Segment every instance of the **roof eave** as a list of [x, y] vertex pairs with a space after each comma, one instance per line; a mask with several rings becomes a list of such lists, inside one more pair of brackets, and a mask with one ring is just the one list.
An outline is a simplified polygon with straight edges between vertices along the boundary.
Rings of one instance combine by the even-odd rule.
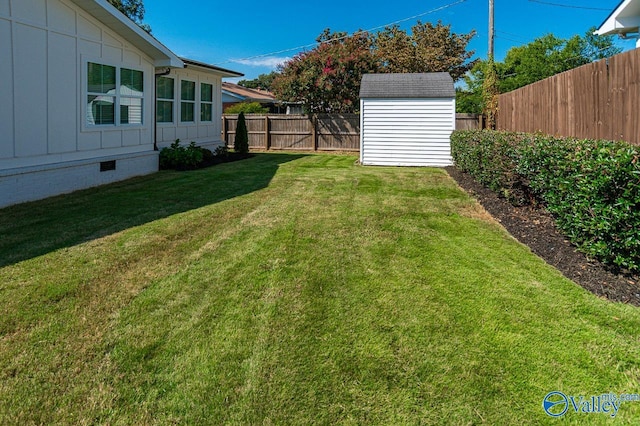
[[245, 75], [242, 73], [230, 70], [213, 65], [208, 64], [190, 59], [186, 58], [180, 58], [184, 63], [186, 68], [192, 68], [207, 72], [216, 74], [222, 77], [242, 77]]
[[154, 66], [159, 67], [173, 67], [180, 68], [184, 67], [183, 61], [169, 49], [127, 17], [105, 0], [71, 0], [77, 5], [104, 24], [152, 59]]
[[611, 12], [594, 33], [597, 35], [610, 35], [614, 34], [625, 35], [631, 33], [637, 33], [640, 26], [640, 0], [622, 0], [615, 9]]

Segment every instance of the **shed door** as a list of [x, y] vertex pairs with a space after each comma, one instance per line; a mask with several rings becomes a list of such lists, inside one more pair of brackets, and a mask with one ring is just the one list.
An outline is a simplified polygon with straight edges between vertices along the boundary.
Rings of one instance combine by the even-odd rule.
[[361, 163], [369, 165], [409, 166], [447, 166], [452, 164], [450, 145], [450, 136], [455, 127], [455, 103], [453, 99], [364, 99], [361, 103], [362, 124], [361, 139]]

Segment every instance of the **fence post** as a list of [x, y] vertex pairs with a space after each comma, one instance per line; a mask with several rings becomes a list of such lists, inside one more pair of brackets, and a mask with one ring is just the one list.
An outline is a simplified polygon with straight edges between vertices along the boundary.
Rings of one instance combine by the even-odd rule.
[[228, 144], [227, 138], [228, 136], [228, 124], [227, 117], [223, 115], [222, 116], [222, 139], [226, 147]]
[[315, 114], [310, 117], [311, 118], [312, 128], [312, 137], [313, 151], [317, 151], [318, 143], [318, 133], [317, 118], [317, 114]]
[[270, 122], [269, 117], [268, 115], [265, 115], [265, 143], [266, 147], [265, 147], [267, 151], [270, 150], [271, 142]]

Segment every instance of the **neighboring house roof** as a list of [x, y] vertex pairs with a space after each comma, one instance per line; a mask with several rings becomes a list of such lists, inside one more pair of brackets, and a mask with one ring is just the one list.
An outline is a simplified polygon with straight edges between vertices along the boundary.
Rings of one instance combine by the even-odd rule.
[[156, 67], [161, 67], [165, 66], [182, 68], [184, 65], [182, 60], [170, 50], [156, 39], [141, 28], [117, 9], [105, 0], [71, 0], [76, 4], [133, 45], [152, 58]]
[[360, 98], [455, 98], [455, 91], [452, 77], [447, 72], [440, 72], [438, 73], [401, 73], [367, 74], [363, 75], [360, 91]]
[[222, 77], [240, 77], [244, 76], [244, 74], [234, 71], [212, 65], [197, 61], [185, 58], [180, 58], [184, 63], [186, 68], [198, 68], [207, 71], [213, 71], [218, 74], [222, 75]]
[[276, 96], [270, 92], [264, 90], [247, 88], [233, 83], [223, 82], [222, 85], [222, 92], [240, 101], [265, 103], [276, 102]]
[[628, 33], [637, 33], [640, 27], [640, 0], [623, 0], [610, 14], [595, 32], [595, 34], [600, 35], [619, 34], [624, 35]]

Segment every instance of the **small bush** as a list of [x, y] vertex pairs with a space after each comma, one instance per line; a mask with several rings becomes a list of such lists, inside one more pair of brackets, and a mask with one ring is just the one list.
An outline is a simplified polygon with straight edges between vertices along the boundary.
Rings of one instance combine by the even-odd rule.
[[211, 150], [204, 148], [200, 148], [200, 149], [202, 153], [202, 158], [201, 163], [208, 164], [215, 160], [215, 155]]
[[179, 139], [178, 139], [168, 148], [163, 148], [160, 152], [160, 169], [170, 169], [185, 170], [197, 168], [203, 159], [203, 150], [195, 145], [195, 142], [191, 142], [187, 147], [182, 146]]
[[235, 136], [234, 145], [234, 151], [243, 154], [249, 153], [248, 140], [248, 133], [244, 113], [239, 113]]
[[559, 227], [575, 245], [588, 254], [618, 268], [634, 271], [640, 270], [640, 149], [623, 142], [581, 140], [529, 134], [484, 131], [454, 132], [452, 139], [452, 155], [457, 166], [475, 177], [478, 181], [502, 195], [516, 205], [538, 200], [545, 205], [554, 216]]
[[216, 148], [214, 152], [214, 156], [221, 159], [225, 159], [228, 158], [229, 154], [228, 146], [225, 144], [217, 147]]

